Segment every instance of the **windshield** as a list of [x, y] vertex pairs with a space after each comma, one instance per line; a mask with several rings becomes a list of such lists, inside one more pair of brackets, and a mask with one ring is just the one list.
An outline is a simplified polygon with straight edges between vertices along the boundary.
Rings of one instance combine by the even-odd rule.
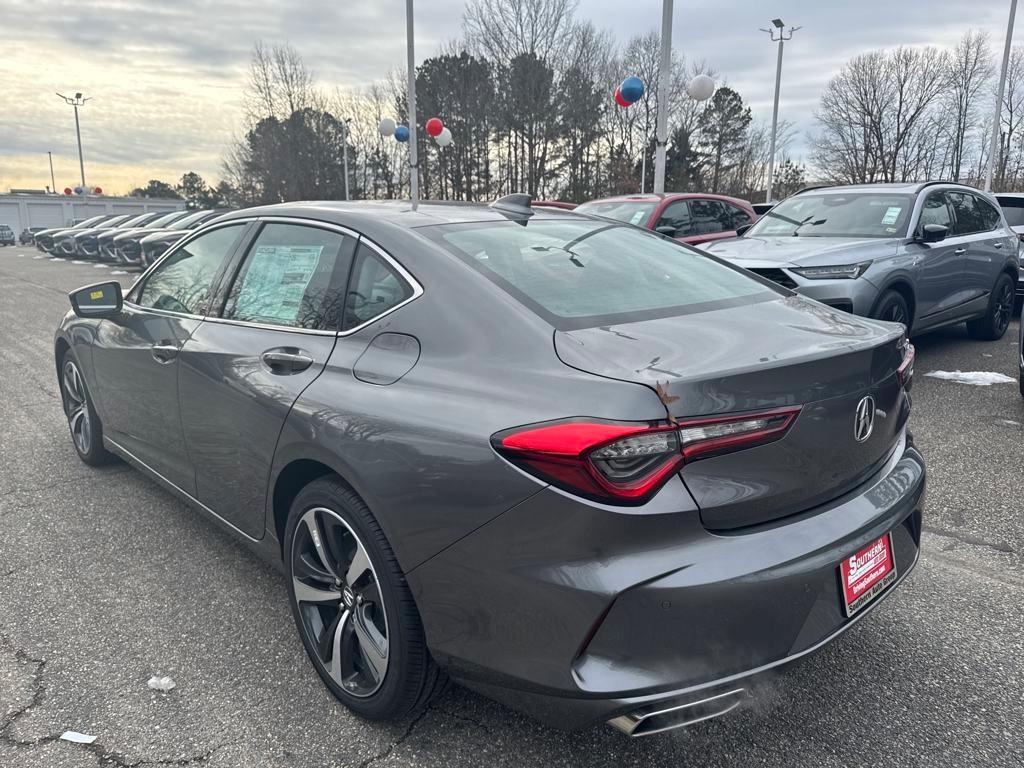
[[107, 215], [99, 215], [87, 219], [76, 224], [74, 224], [72, 228], [87, 228], [95, 225], [107, 218]]
[[801, 194], [781, 202], [768, 212], [751, 227], [745, 236], [852, 237], [866, 237], [889, 238], [905, 236], [914, 201], [910, 195], [869, 193], [830, 194]]
[[151, 213], [143, 213], [129, 218], [121, 222], [119, 226], [123, 227], [140, 226], [148, 221], [152, 215]]
[[164, 227], [169, 224], [188, 215], [186, 211], [174, 211], [174, 212], [164, 215], [148, 223], [145, 228], [150, 229], [156, 229]]
[[421, 231], [562, 330], [707, 311], [750, 302], [756, 297], [774, 298], [778, 295], [762, 283], [694, 249], [630, 227], [594, 220], [536, 220], [524, 226], [511, 220], [425, 227]]
[[174, 229], [190, 229], [194, 228], [199, 224], [227, 211], [217, 212], [207, 210], [197, 212], [190, 215], [175, 223]]
[[96, 226], [97, 229], [102, 228], [109, 228], [122, 225], [122, 223], [129, 218], [129, 215], [121, 215], [110, 219]]
[[612, 219], [639, 226], [644, 226], [657, 206], [657, 201], [637, 201], [624, 200], [620, 201], [596, 201], [582, 204], [575, 209], [577, 213], [585, 213]]

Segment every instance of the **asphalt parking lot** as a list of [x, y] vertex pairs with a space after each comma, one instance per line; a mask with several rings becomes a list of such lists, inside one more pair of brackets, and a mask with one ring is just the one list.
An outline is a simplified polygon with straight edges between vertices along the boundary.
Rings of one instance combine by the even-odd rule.
[[[110, 276], [112, 268], [45, 258], [32, 248], [1, 248], [0, 253], [0, 606], [0, 766], [202, 765], [207, 766], [869, 766], [1024, 766], [1024, 406], [1015, 383], [978, 387], [927, 378], [932, 370], [995, 371], [1015, 375], [1016, 320], [1002, 342], [973, 342], [961, 327], [918, 338], [912, 429], [930, 467], [922, 560], [903, 588], [835, 644], [781, 676], [746, 710], [669, 735], [631, 741], [604, 726], [571, 735], [552, 730], [463, 689], [452, 688], [418, 719], [384, 726], [360, 721], [332, 699], [305, 658], [288, 609], [283, 581], [275, 572], [194, 511], [124, 465], [91, 470], [76, 458], [61, 411], [52, 352], [52, 332], [67, 307], [66, 291]], [[170, 675], [178, 685], [167, 694], [148, 689], [150, 675]], [[97, 736], [89, 746], [58, 740], [67, 729]]]

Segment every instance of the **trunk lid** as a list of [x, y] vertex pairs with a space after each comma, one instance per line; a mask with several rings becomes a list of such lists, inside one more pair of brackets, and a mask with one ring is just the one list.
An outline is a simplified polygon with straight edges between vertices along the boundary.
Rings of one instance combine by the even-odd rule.
[[[679, 419], [799, 405], [803, 408], [787, 434], [780, 441], [686, 464], [680, 474], [701, 510], [702, 521], [709, 529], [724, 530], [754, 525], [807, 510], [846, 493], [873, 473], [894, 450], [909, 414], [909, 403], [895, 373], [903, 358], [901, 326], [855, 317], [795, 295], [712, 311], [579, 330], [555, 332], [555, 350], [564, 364], [605, 377], [645, 384], [659, 391], [670, 417]], [[869, 394], [874, 400], [876, 412], [872, 433], [862, 441], [855, 436], [855, 416], [859, 402]]]

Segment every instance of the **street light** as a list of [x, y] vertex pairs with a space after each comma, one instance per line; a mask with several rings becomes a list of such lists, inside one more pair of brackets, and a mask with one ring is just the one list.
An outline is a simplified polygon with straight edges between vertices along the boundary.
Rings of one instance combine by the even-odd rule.
[[84, 195], [86, 188], [84, 169], [84, 165], [78, 113], [78, 107], [83, 105], [89, 98], [83, 98], [82, 92], [78, 92], [72, 97], [65, 96], [59, 93], [55, 94], [61, 98], [69, 105], [73, 106], [74, 110], [79, 159], [80, 161], [81, 186]]
[[995, 106], [995, 112], [990, 143], [988, 165], [986, 173], [985, 192], [991, 191], [995, 159], [1000, 130], [1001, 107], [1004, 94], [1008, 65], [1011, 47], [1017, 0], [1011, 0], [1011, 4], [998, 89]]
[[341, 121], [344, 127], [343, 147], [344, 189], [346, 202], [350, 200], [349, 185], [349, 180], [348, 157], [347, 147], [349, 135], [349, 125], [352, 118], [346, 118]]
[[414, 45], [414, 23], [413, 0], [406, 0], [407, 50], [407, 97], [409, 140], [410, 196], [413, 211], [417, 209], [419, 201], [417, 136], [416, 123], [416, 79]]
[[787, 33], [784, 29], [784, 22], [777, 18], [771, 21], [774, 29], [763, 29], [759, 30], [769, 34], [772, 41], [778, 43], [778, 52], [773, 111], [766, 196], [765, 203], [772, 202], [772, 192], [774, 180], [774, 170], [776, 150], [778, 113], [784, 42], [792, 39], [793, 33], [802, 27], [790, 27]]
[[[668, 104], [668, 96], [671, 85], [671, 32], [673, 12], [673, 0], [663, 0], [663, 12], [657, 102], [655, 171], [653, 193], [662, 194], [665, 190]], [[716, 85], [710, 76], [698, 73], [687, 85], [687, 94], [696, 101], [705, 101], [713, 95]], [[646, 175], [646, 136], [643, 155], [644, 161], [642, 176]], [[645, 181], [642, 177], [642, 188]]]

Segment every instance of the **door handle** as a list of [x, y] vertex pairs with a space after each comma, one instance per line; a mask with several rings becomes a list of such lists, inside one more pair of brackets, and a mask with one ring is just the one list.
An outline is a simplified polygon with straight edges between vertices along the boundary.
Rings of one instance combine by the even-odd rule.
[[1000, 249], [1004, 246], [1002, 241], [997, 241], [993, 243], [993, 247]]
[[160, 363], [168, 363], [176, 358], [180, 350], [178, 346], [169, 342], [162, 342], [152, 346], [151, 353], [154, 359]]
[[314, 359], [300, 350], [272, 349], [264, 352], [261, 356], [262, 361], [269, 367], [272, 373], [282, 375], [292, 374], [304, 371], [314, 363]]
[[962, 255], [966, 253], [966, 248], [959, 248], [954, 251], [955, 256], [956, 255]]

